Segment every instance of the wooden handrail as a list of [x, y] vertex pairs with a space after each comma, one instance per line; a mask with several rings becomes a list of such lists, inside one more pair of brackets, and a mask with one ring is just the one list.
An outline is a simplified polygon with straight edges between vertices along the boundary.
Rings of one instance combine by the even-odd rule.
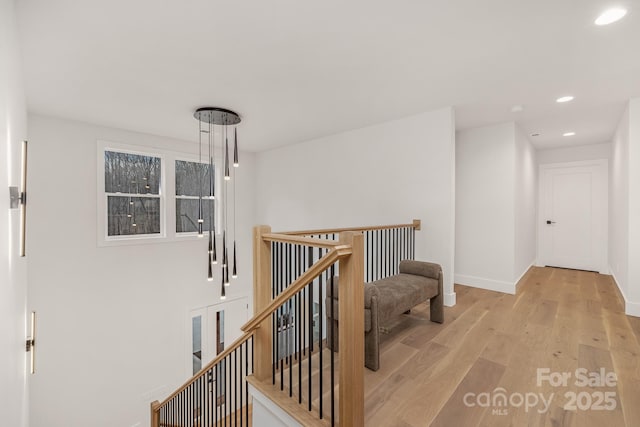
[[[348, 317], [342, 320], [340, 339], [340, 367], [339, 420], [347, 425], [360, 426], [364, 424], [363, 376], [364, 356], [364, 315], [364, 287], [357, 284], [364, 284], [363, 271], [364, 252], [362, 231], [401, 228], [412, 228], [420, 231], [420, 220], [414, 220], [412, 224], [404, 224], [381, 226], [334, 229], [297, 231], [281, 233], [272, 233], [269, 226], [259, 226], [254, 228], [254, 317], [241, 327], [243, 334], [214, 359], [208, 363], [196, 374], [160, 403], [154, 401], [151, 405], [151, 416], [152, 426], [158, 426], [160, 410], [172, 400], [235, 351], [252, 337], [254, 346], [253, 351], [258, 358], [253, 369], [253, 375], [259, 382], [265, 379], [271, 369], [269, 359], [261, 356], [271, 354], [271, 328], [262, 326], [268, 325], [269, 317], [281, 306], [303, 289], [339, 260], [344, 283], [350, 283], [356, 285], [340, 287], [339, 312], [346, 313], [351, 311], [362, 314]], [[295, 280], [282, 292], [274, 300], [270, 300], [269, 289], [265, 286], [271, 279], [271, 242], [280, 242], [328, 249], [326, 253]], [[306, 237], [315, 234], [341, 233], [339, 241]]]
[[[244, 333], [221, 353], [208, 363], [197, 373], [165, 399], [160, 404], [156, 405], [157, 410], [183, 391], [203, 375], [250, 338], [263, 321], [265, 320], [283, 304], [312, 281], [325, 270], [340, 259], [350, 255], [352, 252], [351, 246], [346, 245], [333, 241], [331, 246], [318, 246], [321, 247], [330, 247], [329, 251], [322, 257], [310, 268], [300, 276], [283, 292], [258, 314], [245, 324], [241, 329]], [[319, 239], [302, 238], [289, 236], [281, 236], [277, 234], [264, 235], [265, 240], [270, 240], [267, 236], [270, 236], [277, 240], [271, 240], [293, 243], [300, 243], [310, 241], [314, 241], [312, 243], [323, 242]]]
[[413, 228], [417, 231], [421, 231], [421, 220], [415, 218], [411, 224], [399, 224], [375, 226], [350, 227], [344, 228], [324, 229], [308, 230], [290, 231], [274, 233], [274, 234], [300, 236], [327, 234], [336, 234], [347, 231], [359, 232], [366, 231], [382, 230], [398, 228]]
[[300, 235], [295, 235], [283, 233], [269, 233], [262, 236], [264, 240], [272, 242], [278, 242], [294, 244], [298, 244], [315, 247], [323, 248], [327, 248], [331, 249], [341, 245], [338, 241], [320, 239], [308, 237], [300, 237]]
[[227, 356], [242, 345], [245, 342], [253, 336], [253, 331], [249, 332], [246, 332], [237, 339], [221, 353], [216, 356], [213, 360], [208, 363], [190, 379], [187, 381], [158, 405], [156, 405], [157, 411], [163, 406], [193, 383]]
[[336, 262], [352, 253], [351, 246], [344, 245], [340, 245], [329, 251], [293, 282], [280, 294], [263, 309], [259, 314], [255, 316], [241, 328], [244, 332], [249, 333], [260, 327], [260, 324], [265, 320], [282, 305], [311, 282], [319, 275]]

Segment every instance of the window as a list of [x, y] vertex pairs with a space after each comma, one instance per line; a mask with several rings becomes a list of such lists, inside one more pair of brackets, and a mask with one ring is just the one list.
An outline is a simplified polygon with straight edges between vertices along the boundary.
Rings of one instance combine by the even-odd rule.
[[138, 146], [115, 142], [97, 140], [97, 246], [115, 246], [182, 241], [196, 238], [198, 230], [198, 219], [203, 218], [203, 232], [207, 233], [210, 228], [219, 229], [220, 219], [220, 206], [211, 196], [219, 193], [216, 167], [198, 160], [197, 155], [148, 146]]
[[161, 157], [116, 151], [104, 150], [104, 190], [106, 198], [107, 224], [106, 237], [140, 235], [155, 235], [161, 233]]
[[215, 194], [214, 185], [214, 179], [215, 175], [214, 171], [209, 164], [188, 161], [176, 160], [175, 165], [176, 227], [176, 233], [192, 233], [198, 231], [198, 219], [203, 218], [203, 230], [208, 231], [211, 225], [215, 221], [214, 214], [215, 202], [212, 196]]

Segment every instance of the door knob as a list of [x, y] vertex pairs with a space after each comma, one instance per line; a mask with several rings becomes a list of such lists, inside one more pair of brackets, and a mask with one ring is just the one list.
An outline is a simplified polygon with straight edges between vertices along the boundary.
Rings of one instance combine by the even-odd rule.
[[549, 220], [547, 220], [546, 223], [548, 225], [553, 224], [557, 223], [556, 222]]

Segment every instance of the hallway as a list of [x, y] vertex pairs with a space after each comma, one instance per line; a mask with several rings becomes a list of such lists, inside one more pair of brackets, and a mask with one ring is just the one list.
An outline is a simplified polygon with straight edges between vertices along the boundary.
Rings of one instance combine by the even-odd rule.
[[381, 369], [377, 372], [365, 371], [365, 410], [367, 426], [580, 426], [640, 426], [640, 319], [625, 315], [621, 298], [610, 276], [581, 271], [533, 267], [521, 282], [516, 296], [456, 285], [457, 305], [445, 309], [445, 324], [439, 325], [428, 321], [428, 306], [421, 305], [392, 325], [382, 339]]

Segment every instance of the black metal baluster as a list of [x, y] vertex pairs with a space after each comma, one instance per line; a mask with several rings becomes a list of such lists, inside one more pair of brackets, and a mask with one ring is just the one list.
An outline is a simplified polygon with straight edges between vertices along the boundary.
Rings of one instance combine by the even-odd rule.
[[213, 383], [212, 381], [214, 396], [213, 406], [214, 424], [217, 427], [218, 425], [218, 400], [219, 370], [219, 363], [213, 367], [215, 374], [213, 377]]
[[[247, 423], [247, 427], [249, 424], [249, 385], [246, 378], [249, 374], [249, 341], [245, 341], [244, 346], [244, 372], [246, 373], [245, 380], [244, 398], [245, 404], [244, 410], [245, 412]], [[253, 337], [251, 337], [251, 342], [253, 342]]]
[[205, 376], [199, 377], [198, 386], [199, 415], [200, 421], [199, 425], [202, 427], [205, 427], [205, 411], [204, 390]]
[[331, 377], [331, 423], [333, 427], [335, 424], [335, 384], [334, 371], [335, 367], [334, 356], [336, 345], [334, 325], [336, 320], [334, 317], [335, 312], [334, 307], [335, 291], [334, 286], [334, 273], [335, 275], [334, 266], [335, 264], [331, 266], [330, 281], [329, 285], [331, 290], [330, 307], [331, 312], [332, 324], [330, 325], [331, 329], [331, 338], [332, 342], [330, 355]]
[[382, 230], [383, 260], [383, 268], [382, 277], [380, 278], [385, 278], [387, 275], [388, 262], [387, 259], [387, 245], [386, 234], [386, 230]]
[[207, 372], [206, 377], [204, 383], [204, 394], [203, 394], [205, 401], [205, 408], [206, 408], [205, 412], [206, 426], [209, 427], [211, 419], [210, 390], [211, 379], [212, 377], [210, 368]]
[[394, 274], [394, 263], [393, 242], [393, 230], [391, 229], [387, 229], [388, 237], [387, 245], [388, 249], [389, 268], [388, 272], [388, 276], [390, 276]]
[[202, 425], [202, 409], [200, 397], [201, 395], [201, 381], [202, 377], [198, 377], [198, 378], [194, 383], [194, 425], [196, 424], [195, 420], [196, 416], [199, 421], [198, 425]]
[[409, 243], [410, 237], [410, 230], [411, 229], [407, 228], [405, 230], [405, 243], [406, 247], [405, 254], [405, 259], [410, 259]]
[[204, 409], [203, 407], [202, 390], [203, 378], [201, 375], [197, 380], [195, 386], [196, 404], [199, 421], [199, 425], [203, 427], [203, 413]]
[[394, 275], [396, 272], [396, 266], [397, 262], [396, 259], [395, 244], [396, 246], [395, 237], [395, 229], [391, 229], [389, 230], [390, 238], [390, 242], [391, 262], [390, 275]]
[[[289, 397], [292, 397], [292, 359], [290, 331], [292, 320], [292, 309], [293, 297], [288, 299], [287, 303], [288, 307], [287, 318], [287, 327], [286, 332], [287, 342], [287, 356], [289, 375]], [[291, 286], [292, 281], [294, 280], [293, 276], [295, 271], [296, 265], [295, 259], [298, 250], [296, 245], [291, 247], [291, 254], [293, 258], [290, 258], [292, 262], [290, 269], [290, 278], [287, 283], [288, 283], [287, 287]]]
[[[308, 370], [308, 410], [311, 411], [312, 407], [312, 358], [314, 346], [313, 333], [313, 297], [314, 293], [313, 288], [313, 280], [308, 286], [308, 332], [309, 336], [308, 337], [309, 348], [308, 359], [309, 363]], [[313, 248], [308, 248], [311, 250]]]
[[[242, 343], [239, 347], [239, 358], [240, 362], [239, 368], [240, 372], [239, 381], [239, 386], [240, 390], [239, 394], [240, 398], [240, 409], [239, 413], [240, 419], [240, 426], [244, 425], [243, 424], [243, 385], [244, 381], [243, 370], [243, 363], [242, 346], [247, 343]], [[246, 371], [245, 374], [246, 376]]]
[[298, 306], [297, 317], [298, 321], [296, 321], [298, 342], [297, 343], [297, 352], [298, 374], [298, 400], [300, 404], [302, 401], [302, 352], [304, 336], [303, 334], [304, 330], [302, 323], [303, 316], [302, 313], [302, 309], [304, 300], [304, 296], [301, 290], [298, 294]]
[[366, 245], [365, 260], [365, 268], [366, 280], [367, 284], [371, 280], [370, 275], [371, 253], [371, 240], [370, 236], [371, 232], [368, 230], [363, 232], [365, 236]]
[[407, 259], [406, 244], [406, 236], [407, 238], [406, 231], [406, 227], [402, 229], [402, 260]]
[[227, 421], [229, 421], [229, 427], [231, 423], [231, 416], [230, 418], [231, 411], [231, 407], [230, 403], [231, 399], [231, 392], [230, 388], [231, 384], [230, 378], [231, 372], [231, 362], [230, 355], [228, 355], [224, 358], [225, 362], [224, 367], [225, 371], [224, 380], [225, 391], [224, 400], [224, 410], [225, 408], [224, 416], [225, 414], [224, 423], [225, 427], [227, 426]]
[[391, 275], [391, 242], [391, 234], [389, 229], [387, 229], [386, 232], [386, 239], [387, 259], [387, 273], [385, 277], [387, 277]]
[[238, 358], [237, 349], [233, 351], [234, 355], [234, 410], [234, 425], [237, 426], [238, 420], [238, 378], [239, 380], [238, 373]]
[[[306, 338], [305, 334], [304, 321], [306, 314], [306, 308], [305, 301], [307, 297], [307, 291], [305, 286], [300, 292], [300, 298], [299, 302], [300, 306], [299, 315], [299, 333], [300, 337], [299, 340], [303, 342], [301, 344], [302, 352], [298, 360], [301, 363], [303, 355], [306, 355], [306, 349], [305, 344]], [[305, 264], [303, 260], [301, 270], [304, 268]]]
[[373, 253], [374, 249], [374, 231], [372, 230], [368, 232], [370, 241], [369, 244], [369, 253], [370, 251], [369, 260], [369, 282], [373, 281], [374, 272], [373, 267], [374, 269], [374, 257]]
[[[284, 287], [284, 283], [286, 278], [286, 273], [287, 257], [286, 252], [287, 248], [285, 244], [282, 244], [282, 262], [283, 268], [281, 280], [280, 285], [279, 293], [281, 293]], [[280, 352], [280, 343], [278, 343], [278, 359], [280, 363], [280, 382], [281, 390], [283, 390], [284, 379], [283, 378], [283, 356]], [[280, 333], [283, 329], [284, 305], [282, 305], [279, 310], [278, 323], [278, 340], [280, 340]]]
[[[276, 296], [276, 291], [278, 270], [280, 266], [278, 262], [278, 245], [275, 241], [271, 243], [272, 249], [272, 278], [271, 295], [271, 299], [274, 300]], [[275, 367], [277, 347], [277, 336], [276, 325], [277, 311], [272, 312], [272, 364], [272, 384], [275, 384]]]
[[[301, 301], [303, 290], [299, 291], [301, 292], [296, 293], [295, 314], [296, 312], [295, 328], [294, 332], [295, 338], [295, 350], [300, 348], [301, 335], [302, 329], [300, 322], [301, 322], [302, 309], [301, 308]], [[301, 259], [298, 257], [296, 278], [302, 274]], [[299, 364], [300, 360], [300, 356], [296, 350], [295, 352], [295, 359]], [[304, 253], [303, 249], [301, 246], [300, 249]]]
[[404, 258], [404, 228], [399, 228], [398, 231], [398, 238], [399, 258], [400, 263]]
[[397, 259], [396, 272], [399, 273], [399, 264], [401, 260], [401, 238], [400, 229], [396, 229], [395, 231], [396, 235], [396, 247]]
[[[323, 417], [323, 372], [324, 368], [323, 363], [323, 317], [322, 308], [324, 304], [323, 293], [322, 273], [318, 277], [318, 281], [319, 303], [320, 301], [319, 308], [318, 318], [319, 324], [318, 326], [319, 334], [318, 350], [319, 354], [319, 368], [320, 372], [319, 381], [319, 418], [322, 419]], [[318, 253], [320, 258], [322, 249], [319, 247]]]
[[394, 235], [394, 251], [395, 257], [394, 270], [394, 274], [398, 274], [399, 272], [399, 264], [400, 260], [399, 249], [399, 242], [398, 229], [394, 229], [393, 231]]
[[378, 248], [379, 248], [377, 256], [378, 268], [378, 277], [375, 279], [378, 280], [382, 278], [382, 266], [383, 262], [382, 249], [382, 230], [378, 230], [377, 237]]

